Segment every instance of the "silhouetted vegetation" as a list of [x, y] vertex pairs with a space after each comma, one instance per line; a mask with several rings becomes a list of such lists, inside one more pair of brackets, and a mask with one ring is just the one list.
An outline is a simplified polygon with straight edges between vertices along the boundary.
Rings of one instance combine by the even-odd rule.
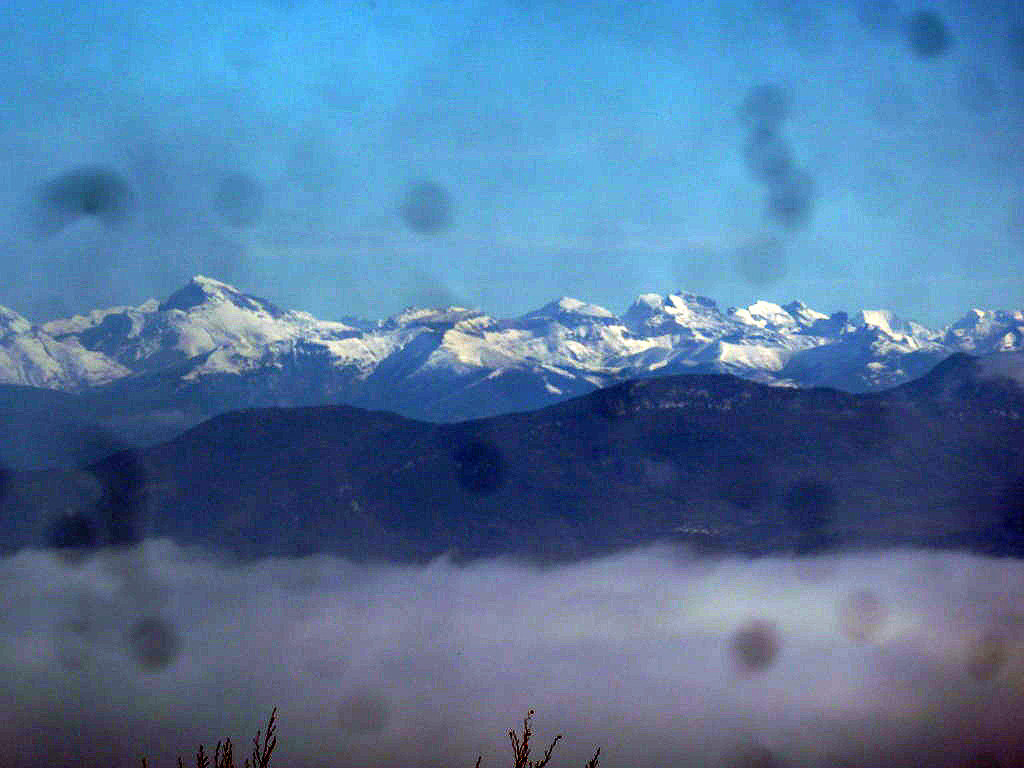
[[[508, 734], [513, 750], [513, 768], [543, 768], [549, 763], [556, 745], [564, 734], [558, 734], [545, 751], [542, 759], [538, 761], [530, 761], [532, 731], [530, 722], [535, 710], [530, 710], [524, 719], [522, 733], [518, 735], [515, 730], [510, 730]], [[246, 758], [242, 768], [267, 768], [272, 754], [277, 744], [276, 731], [277, 708], [272, 711], [261, 743], [261, 731], [258, 730], [253, 740], [253, 748], [251, 758]], [[196, 755], [196, 768], [235, 768], [232, 743], [229, 737], [224, 743], [218, 742], [215, 748], [212, 765], [204, 746], [200, 745]], [[600, 752], [599, 747], [591, 759], [587, 762], [585, 768], [597, 768]], [[150, 768], [147, 759], [143, 757], [141, 761], [142, 768]], [[179, 755], [177, 763], [178, 768], [184, 768], [183, 758]], [[475, 768], [481, 768], [482, 755], [477, 758]]]

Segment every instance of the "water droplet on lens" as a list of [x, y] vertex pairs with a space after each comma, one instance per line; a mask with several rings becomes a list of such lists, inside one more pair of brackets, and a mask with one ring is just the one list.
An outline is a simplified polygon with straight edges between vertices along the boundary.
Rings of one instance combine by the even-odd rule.
[[90, 470], [97, 479], [102, 489], [102, 495], [95, 508], [96, 517], [106, 532], [106, 543], [114, 546], [138, 544], [142, 538], [140, 513], [142, 508], [145, 482], [144, 473], [141, 463], [133, 451], [122, 450], [91, 466]]
[[861, 3], [857, 11], [857, 19], [865, 29], [877, 35], [883, 35], [891, 33], [897, 29], [899, 24], [899, 15], [896, 3], [892, 0], [869, 0]]
[[842, 632], [855, 643], [865, 643], [875, 639], [888, 620], [888, 610], [883, 602], [873, 593], [867, 590], [862, 590], [849, 594], [839, 607], [839, 619]]
[[984, 752], [977, 755], [969, 762], [963, 768], [1001, 768], [1001, 764], [997, 757], [993, 754], [988, 752]]
[[48, 539], [48, 545], [67, 563], [77, 565], [84, 561], [95, 549], [98, 543], [96, 529], [92, 519], [81, 513], [69, 513], [56, 520], [50, 527]]
[[453, 454], [459, 483], [465, 489], [476, 494], [488, 494], [496, 491], [504, 484], [506, 471], [504, 458], [498, 448], [488, 442], [481, 440], [472, 440], [458, 448]]
[[787, 513], [787, 523], [793, 528], [796, 538], [798, 554], [813, 554], [827, 549], [832, 542], [831, 527], [835, 519], [837, 503], [835, 492], [829, 484], [818, 480], [806, 478], [794, 482], [788, 489], [781, 503]]
[[43, 185], [38, 197], [39, 207], [36, 224], [39, 231], [44, 234], [54, 234], [80, 217], [94, 217], [108, 225], [118, 224], [127, 216], [133, 196], [129, 184], [113, 169], [98, 165], [80, 167], [60, 175]]
[[386, 701], [381, 695], [369, 690], [362, 690], [351, 694], [340, 703], [338, 710], [340, 727], [345, 731], [354, 734], [374, 734], [383, 731], [390, 719], [390, 712]]
[[1024, 25], [1020, 25], [1013, 28], [1010, 32], [1009, 38], [1010, 60], [1013, 67], [1018, 70], [1024, 70]]
[[1000, 98], [999, 91], [994, 80], [986, 71], [964, 71], [958, 76], [957, 91], [958, 100], [969, 111], [980, 114], [990, 112], [1000, 107]]
[[980, 681], [988, 681], [997, 676], [1006, 662], [1008, 653], [1005, 640], [1000, 636], [989, 633], [973, 640], [967, 652], [967, 670], [972, 677]]
[[12, 482], [11, 471], [2, 463], [0, 463], [0, 505], [2, 505], [10, 490]]
[[136, 621], [128, 633], [128, 642], [131, 653], [140, 665], [151, 671], [159, 671], [169, 666], [180, 652], [181, 643], [173, 627], [165, 620], [157, 616], [147, 616]]
[[435, 234], [452, 226], [452, 205], [449, 195], [441, 185], [431, 181], [422, 181], [411, 186], [400, 208], [401, 215], [408, 228], [422, 234]]
[[595, 413], [603, 418], [610, 420], [617, 420], [633, 413], [636, 407], [635, 399], [630, 384], [626, 382], [601, 389], [591, 395], [591, 402]]
[[774, 663], [779, 652], [780, 644], [778, 633], [773, 623], [761, 620], [753, 620], [744, 625], [734, 634], [731, 645], [733, 656], [743, 670], [753, 673], [762, 671]]
[[734, 256], [736, 267], [744, 279], [755, 285], [764, 285], [778, 281], [786, 275], [786, 269], [784, 249], [782, 241], [777, 237], [769, 235], [752, 241], [742, 246], [735, 251]]
[[920, 58], [933, 58], [945, 53], [951, 48], [953, 41], [947, 26], [940, 15], [934, 11], [928, 10], [923, 10], [915, 13], [907, 20], [905, 27], [905, 38], [912, 52]]
[[726, 761], [727, 768], [780, 768], [781, 764], [767, 747], [758, 743], [752, 743], [737, 749]]
[[759, 181], [767, 183], [782, 183], [792, 171], [792, 154], [785, 140], [775, 130], [759, 129], [753, 133], [745, 148], [744, 153], [745, 163], [752, 176]]
[[265, 196], [262, 188], [256, 180], [243, 173], [233, 173], [226, 176], [219, 182], [214, 197], [213, 206], [218, 215], [226, 222], [235, 227], [246, 227], [255, 224], [262, 215], [265, 203]]
[[770, 182], [767, 204], [768, 215], [778, 223], [790, 230], [801, 228], [808, 223], [812, 209], [815, 190], [813, 178], [807, 172], [797, 169], [790, 169], [788, 173]]
[[739, 109], [739, 114], [742, 121], [757, 130], [772, 132], [790, 115], [790, 99], [786, 90], [778, 84], [762, 84], [749, 89]]

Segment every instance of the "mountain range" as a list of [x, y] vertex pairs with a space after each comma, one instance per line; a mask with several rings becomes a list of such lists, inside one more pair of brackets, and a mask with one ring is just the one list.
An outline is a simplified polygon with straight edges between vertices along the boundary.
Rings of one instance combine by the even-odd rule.
[[1024, 349], [1024, 311], [974, 309], [947, 327], [935, 331], [881, 309], [823, 314], [798, 301], [783, 305], [761, 301], [744, 308], [720, 309], [712, 299], [687, 293], [640, 295], [623, 315], [567, 296], [514, 319], [498, 319], [468, 307], [412, 308], [381, 321], [324, 321], [304, 312], [283, 309], [222, 282], [199, 275], [162, 302], [152, 299], [136, 307], [119, 306], [34, 325], [10, 309], [0, 308], [0, 384], [48, 389], [76, 395], [77, 406], [93, 421], [100, 420], [133, 443], [154, 443], [220, 413], [246, 407], [347, 404], [434, 422], [452, 422], [540, 408], [623, 381], [680, 374], [726, 373], [773, 386], [805, 388], [825, 386], [853, 393], [879, 391], [919, 377], [948, 356], [962, 351], [977, 356]]
[[720, 310], [712, 300], [690, 294], [643, 295], [622, 315], [567, 297], [517, 318], [501, 321], [467, 308], [411, 309], [382, 321], [320, 321], [199, 275], [164, 301], [108, 309], [34, 326], [10, 310], [0, 310], [0, 457], [0, 552], [47, 545], [70, 553], [157, 536], [249, 557], [334, 553], [354, 558], [420, 561], [448, 552], [461, 559], [505, 554], [553, 562], [654, 542], [682, 542], [709, 552], [816, 553], [838, 548], [928, 546], [1024, 556], [1024, 312], [977, 310], [937, 331], [878, 310], [826, 315], [797, 302]]
[[1024, 556], [1024, 355], [1017, 353], [978, 358], [958, 352], [918, 379], [884, 391], [858, 394], [825, 388], [773, 387], [726, 374], [694, 374], [632, 380], [534, 411], [449, 424], [436, 424], [349, 406], [247, 409], [219, 415], [157, 446], [116, 452], [78, 468], [9, 472], [0, 477], [0, 552], [45, 545], [77, 557], [98, 546], [161, 537], [243, 558], [331, 553], [358, 560], [425, 561], [445, 553], [458, 558], [511, 556], [556, 563], [653, 543], [685, 544], [705, 552], [817, 554], [839, 550], [903, 546], [964, 549], [991, 554]]

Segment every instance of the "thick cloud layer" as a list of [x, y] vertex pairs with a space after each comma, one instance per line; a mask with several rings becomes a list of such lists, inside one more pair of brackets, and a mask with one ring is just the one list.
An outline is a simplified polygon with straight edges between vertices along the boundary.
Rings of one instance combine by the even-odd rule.
[[458, 568], [443, 558], [425, 567], [361, 566], [325, 556], [234, 564], [158, 540], [134, 548], [104, 552], [77, 566], [36, 550], [0, 560], [0, 677], [17, 707], [0, 725], [0, 749], [9, 768], [41, 764], [137, 765], [143, 753], [158, 767], [230, 735], [242, 755], [274, 706], [280, 709], [274, 766], [472, 765], [478, 753], [493, 768], [511, 760], [507, 732], [533, 707], [536, 751], [564, 732], [551, 765], [581, 765], [601, 746], [601, 766], [1018, 765], [1024, 761], [1019, 715], [1024, 707], [1024, 563], [948, 553], [894, 552], [792, 560], [700, 559], [681, 551], [655, 548], [562, 567], [542, 568], [495, 560]]

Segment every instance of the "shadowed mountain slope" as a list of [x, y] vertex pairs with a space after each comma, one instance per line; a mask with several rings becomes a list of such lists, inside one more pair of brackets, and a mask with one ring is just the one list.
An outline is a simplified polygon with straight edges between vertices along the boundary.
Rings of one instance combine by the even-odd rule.
[[818, 553], [838, 549], [911, 544], [1020, 555], [1024, 530], [1020, 491], [1024, 465], [1024, 392], [1018, 383], [983, 360], [958, 354], [920, 380], [885, 392], [859, 395], [827, 389], [801, 390], [766, 386], [728, 375], [692, 375], [630, 381], [537, 411], [441, 426], [347, 406], [253, 409], [220, 415], [159, 446], [135, 453], [123, 452], [78, 471], [12, 474], [4, 505], [8, 549], [54, 542], [55, 525], [77, 518], [85, 544], [152, 536], [226, 549], [243, 558], [332, 552], [359, 559], [422, 561], [447, 551], [464, 558], [507, 554], [547, 561], [573, 559], [655, 541], [685, 542], [707, 551]]

